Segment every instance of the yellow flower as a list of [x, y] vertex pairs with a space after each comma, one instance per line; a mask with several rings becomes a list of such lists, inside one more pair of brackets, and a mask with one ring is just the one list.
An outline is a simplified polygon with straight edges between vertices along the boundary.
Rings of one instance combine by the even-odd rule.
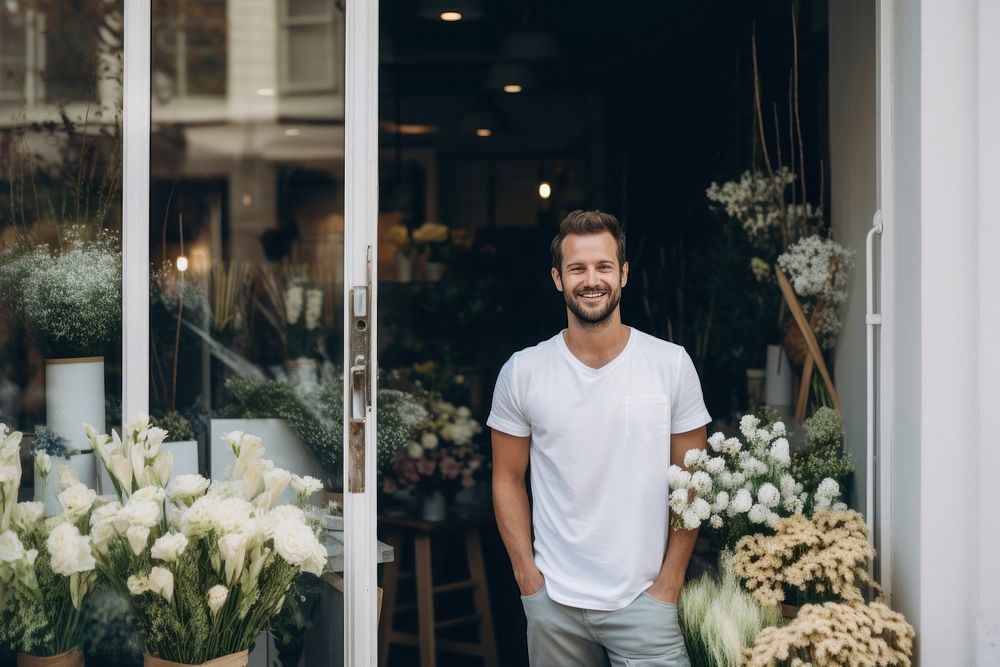
[[412, 238], [414, 242], [421, 243], [440, 243], [448, 240], [449, 234], [449, 228], [441, 223], [425, 222], [413, 232]]
[[395, 225], [388, 230], [386, 237], [387, 242], [400, 246], [406, 246], [410, 243], [409, 231], [404, 225]]

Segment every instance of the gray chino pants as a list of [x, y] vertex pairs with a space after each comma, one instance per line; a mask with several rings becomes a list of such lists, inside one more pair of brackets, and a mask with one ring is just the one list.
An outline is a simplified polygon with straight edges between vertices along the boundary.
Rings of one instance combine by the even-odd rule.
[[676, 605], [660, 601], [644, 592], [626, 608], [614, 611], [598, 611], [574, 608], [552, 601], [544, 587], [532, 596], [521, 596], [527, 620], [527, 638], [530, 667], [599, 667], [610, 665], [618, 667], [691, 667], [679, 625]]

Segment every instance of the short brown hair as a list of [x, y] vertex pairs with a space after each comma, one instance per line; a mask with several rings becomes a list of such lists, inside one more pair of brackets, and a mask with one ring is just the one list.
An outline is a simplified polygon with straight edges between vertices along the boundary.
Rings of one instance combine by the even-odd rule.
[[572, 211], [561, 221], [557, 235], [553, 239], [551, 244], [552, 262], [553, 267], [560, 271], [563, 258], [561, 243], [570, 234], [582, 235], [598, 234], [606, 232], [612, 235], [617, 245], [617, 255], [620, 270], [626, 260], [626, 237], [621, 224], [615, 216], [595, 209], [591, 211], [577, 210]]

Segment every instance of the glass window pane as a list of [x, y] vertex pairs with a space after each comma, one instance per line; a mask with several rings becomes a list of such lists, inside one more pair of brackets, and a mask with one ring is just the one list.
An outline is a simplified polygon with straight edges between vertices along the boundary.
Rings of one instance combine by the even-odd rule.
[[12, 11], [5, 7], [0, 7], [0, 97], [10, 96], [19, 97], [23, 95], [24, 89], [26, 43], [26, 20], [23, 12]]
[[293, 86], [329, 86], [332, 82], [334, 61], [332, 51], [333, 45], [332, 26], [311, 26], [293, 27], [288, 30], [288, 85]]
[[287, 15], [292, 18], [323, 16], [328, 15], [331, 9], [331, 0], [287, 0]]

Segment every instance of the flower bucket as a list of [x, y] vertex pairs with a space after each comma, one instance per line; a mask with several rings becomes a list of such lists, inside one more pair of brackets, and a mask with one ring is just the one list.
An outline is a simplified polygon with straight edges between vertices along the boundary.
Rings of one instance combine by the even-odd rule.
[[[249, 651], [245, 650], [240, 652], [227, 655], [199, 664], [198, 667], [247, 667], [249, 660]], [[195, 667], [189, 663], [180, 663], [167, 660], [144, 654], [144, 667]]]
[[58, 470], [64, 466], [67, 466], [74, 471], [81, 482], [90, 488], [96, 488], [97, 474], [97, 461], [94, 453], [89, 450], [72, 455], [68, 459], [54, 456], [51, 459], [51, 470], [45, 485], [45, 496], [41, 498], [42, 480], [36, 469], [34, 473], [34, 500], [44, 502], [44, 512], [47, 517], [55, 516], [62, 513], [62, 508], [58, 501], [59, 485]]
[[421, 518], [425, 521], [440, 521], [445, 518], [447, 505], [445, 497], [442, 491], [436, 490], [421, 498]]
[[75, 647], [58, 655], [44, 657], [18, 653], [16, 660], [18, 667], [82, 667], [85, 665], [84, 656], [81, 647]]
[[84, 357], [86, 358], [45, 359], [46, 416], [48, 429], [67, 440], [79, 451], [86, 451], [90, 449], [83, 430], [83, 423], [91, 423], [98, 433], [105, 433], [105, 366], [103, 357]]

